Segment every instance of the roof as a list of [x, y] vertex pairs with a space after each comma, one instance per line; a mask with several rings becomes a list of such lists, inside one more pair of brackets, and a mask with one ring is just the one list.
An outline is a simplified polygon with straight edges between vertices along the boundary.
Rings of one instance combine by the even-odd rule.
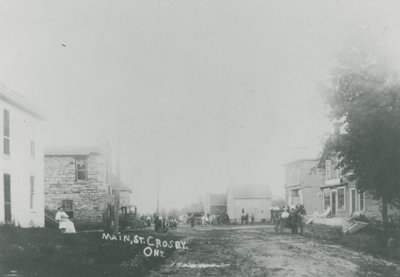
[[210, 194], [210, 206], [227, 206], [227, 203], [226, 194]]
[[89, 155], [95, 153], [100, 153], [100, 149], [98, 147], [80, 146], [51, 146], [49, 147], [45, 147], [45, 155]]
[[116, 190], [117, 188], [121, 191], [127, 191], [131, 192], [131, 189], [119, 179], [118, 178], [118, 177], [112, 174], [111, 177], [111, 184], [113, 188], [113, 190]]
[[320, 159], [314, 158], [302, 158], [304, 159], [300, 159], [294, 160], [290, 162], [283, 164], [283, 166], [285, 166], [297, 163], [304, 162], [316, 162]]
[[242, 185], [240, 186], [233, 186], [229, 188], [232, 194], [233, 199], [270, 199], [272, 198], [272, 194], [268, 185]]
[[21, 95], [17, 93], [13, 90], [8, 89], [4, 84], [0, 84], [0, 99], [14, 106], [39, 119], [44, 119], [44, 116], [40, 110], [36, 105], [25, 98]]

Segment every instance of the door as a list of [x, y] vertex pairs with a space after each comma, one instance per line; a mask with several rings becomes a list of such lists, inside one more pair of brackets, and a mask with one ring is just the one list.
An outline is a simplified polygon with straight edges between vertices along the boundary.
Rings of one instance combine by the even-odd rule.
[[331, 193], [331, 213], [332, 215], [336, 215], [337, 201], [336, 202], [337, 196], [337, 192], [336, 190], [332, 190]]
[[5, 221], [6, 223], [10, 223], [12, 221], [11, 212], [11, 193], [10, 180], [10, 176], [9, 174], [5, 174], [3, 175], [4, 193], [4, 205], [5, 217]]
[[355, 212], [357, 210], [357, 206], [356, 191], [355, 189], [350, 189], [351, 197], [350, 195], [351, 199], [351, 214]]

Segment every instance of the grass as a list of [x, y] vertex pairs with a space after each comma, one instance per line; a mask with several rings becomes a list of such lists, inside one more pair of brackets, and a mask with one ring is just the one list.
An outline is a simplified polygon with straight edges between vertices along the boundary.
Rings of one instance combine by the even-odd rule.
[[373, 225], [369, 225], [365, 228], [353, 234], [343, 234], [340, 228], [321, 225], [307, 225], [305, 232], [305, 236], [329, 241], [376, 256], [382, 256], [391, 258], [400, 261], [400, 232], [395, 230], [387, 231], [379, 230]]
[[[142, 276], [163, 263], [164, 259], [157, 257], [146, 258], [143, 254], [143, 245], [131, 245], [125, 242], [101, 240], [102, 233], [92, 233], [62, 234], [57, 230], [38, 228], [25, 229], [11, 226], [0, 226], [0, 276], [16, 269], [21, 276], [58, 276], [63, 277], [72, 276], [76, 277], [107, 276]], [[175, 240], [180, 238], [170, 234], [155, 234], [151, 231], [134, 231], [134, 233], [145, 237], [151, 235], [162, 239]], [[168, 256], [173, 249], [167, 249], [165, 255]]]

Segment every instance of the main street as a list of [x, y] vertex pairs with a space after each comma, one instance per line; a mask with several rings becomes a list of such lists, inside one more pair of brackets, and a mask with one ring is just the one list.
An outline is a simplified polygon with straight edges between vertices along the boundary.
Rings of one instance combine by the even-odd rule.
[[189, 250], [180, 250], [165, 258], [165, 261], [161, 267], [151, 272], [150, 276], [228, 276], [400, 276], [400, 265], [388, 260], [374, 257], [327, 242], [318, 241], [298, 235], [294, 235], [287, 233], [275, 234], [272, 225], [256, 225], [254, 226], [238, 226], [217, 228], [209, 227], [196, 227], [192, 229], [188, 227], [181, 227], [174, 231], [185, 237], [189, 244]]

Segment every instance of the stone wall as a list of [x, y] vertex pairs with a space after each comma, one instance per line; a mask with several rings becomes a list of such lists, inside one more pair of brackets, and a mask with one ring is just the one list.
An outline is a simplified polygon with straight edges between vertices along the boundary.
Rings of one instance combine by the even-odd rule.
[[109, 186], [107, 180], [108, 176], [106, 158], [104, 155], [96, 154], [87, 155], [88, 160], [87, 165], [88, 171], [88, 176], [87, 181], [75, 181], [75, 159], [79, 156], [69, 156], [63, 155], [45, 156], [45, 208], [51, 210], [55, 210], [62, 205], [63, 200], [73, 200], [73, 221], [77, 223], [99, 223], [103, 222], [103, 216], [107, 208], [107, 204], [112, 201]]

